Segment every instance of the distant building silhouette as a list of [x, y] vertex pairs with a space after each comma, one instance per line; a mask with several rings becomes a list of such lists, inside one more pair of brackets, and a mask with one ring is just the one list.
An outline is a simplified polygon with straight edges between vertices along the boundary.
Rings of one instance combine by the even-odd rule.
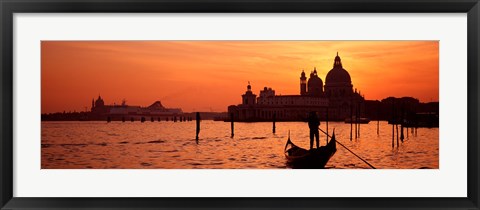
[[125, 100], [123, 100], [121, 105], [106, 105], [104, 100], [100, 95], [96, 100], [92, 99], [91, 110], [90, 112], [75, 112], [51, 113], [41, 114], [42, 121], [85, 121], [98, 120], [121, 121], [125, 122], [127, 118], [132, 121], [136, 121], [147, 117], [151, 119], [154, 117], [158, 119], [163, 118], [181, 116], [185, 115], [181, 108], [165, 108], [158, 100], [148, 107], [134, 106], [127, 105]]
[[[166, 108], [159, 100], [146, 107], [128, 105], [124, 99], [120, 105], [115, 104], [111, 105], [107, 105], [102, 97], [98, 96], [97, 100], [92, 99], [90, 111], [75, 112], [65, 112], [67, 111], [52, 113], [44, 113], [40, 116], [42, 121], [104, 121], [110, 119], [112, 121], [123, 121], [121, 122], [129, 121], [133, 122], [137, 121], [141, 121], [142, 118], [147, 119], [157, 119], [157, 121], [172, 121], [175, 119], [184, 119], [181, 121], [190, 121], [195, 117], [195, 113], [185, 113], [179, 108]], [[224, 112], [201, 112], [203, 120], [224, 119], [222, 118], [226, 113]]]
[[160, 101], [156, 101], [148, 107], [135, 106], [131, 106], [127, 105], [125, 100], [123, 100], [121, 105], [105, 105], [105, 101], [99, 95], [96, 101], [92, 101], [91, 114], [91, 118], [97, 119], [98, 118], [104, 118], [108, 116], [115, 120], [126, 118], [136, 118], [140, 119], [142, 117], [158, 117], [179, 116], [183, 114], [183, 111], [179, 108], [166, 108], [162, 105]]

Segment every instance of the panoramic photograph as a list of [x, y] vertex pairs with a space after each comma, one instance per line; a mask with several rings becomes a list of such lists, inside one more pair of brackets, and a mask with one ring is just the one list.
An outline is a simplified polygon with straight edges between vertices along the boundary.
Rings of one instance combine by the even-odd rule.
[[41, 169], [361, 169], [439, 169], [439, 41], [235, 41], [41, 41]]

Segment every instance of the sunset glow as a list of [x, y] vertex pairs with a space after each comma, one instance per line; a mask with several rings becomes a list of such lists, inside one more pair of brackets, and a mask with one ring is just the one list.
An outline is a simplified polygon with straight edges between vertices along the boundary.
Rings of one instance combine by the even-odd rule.
[[344, 67], [350, 74], [354, 88], [360, 90], [367, 100], [380, 100], [390, 96], [398, 97], [409, 96], [416, 98], [423, 102], [439, 101], [439, 43], [435, 41], [43, 41], [41, 47], [41, 81], [42, 113], [90, 110], [91, 100], [101, 95], [107, 104], [120, 104], [124, 98], [129, 105], [148, 106], [159, 99], [165, 107], [182, 108], [184, 112], [201, 111], [226, 112], [229, 105], [241, 103], [241, 96], [245, 91], [249, 80], [256, 95], [264, 87], [271, 87], [280, 95], [298, 95], [300, 90], [299, 79], [302, 69], [308, 74], [316, 67], [320, 77], [325, 83], [325, 76], [332, 67], [335, 55], [338, 51]]

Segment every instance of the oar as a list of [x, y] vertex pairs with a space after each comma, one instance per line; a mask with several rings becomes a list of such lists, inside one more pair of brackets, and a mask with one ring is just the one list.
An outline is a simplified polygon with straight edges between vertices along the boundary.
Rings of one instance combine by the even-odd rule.
[[[356, 154], [341, 143], [337, 140], [336, 139], [336, 143], [337, 143], [343, 147], [358, 158], [364, 162], [372, 168], [375, 169], [377, 169], [365, 160]], [[325, 134], [331, 138], [332, 138], [331, 136], [326, 133], [326, 132], [319, 128], [320, 132], [321, 131]]]

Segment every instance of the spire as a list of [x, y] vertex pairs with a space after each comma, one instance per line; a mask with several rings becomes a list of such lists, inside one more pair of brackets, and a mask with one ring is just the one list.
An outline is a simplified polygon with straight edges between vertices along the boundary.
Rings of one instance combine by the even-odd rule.
[[248, 81], [247, 90], [247, 91], [251, 91], [251, 88], [250, 81]]
[[342, 65], [341, 60], [338, 54], [338, 52], [337, 50], [337, 54], [335, 58], [333, 67], [335, 68], [337, 67], [342, 68]]

